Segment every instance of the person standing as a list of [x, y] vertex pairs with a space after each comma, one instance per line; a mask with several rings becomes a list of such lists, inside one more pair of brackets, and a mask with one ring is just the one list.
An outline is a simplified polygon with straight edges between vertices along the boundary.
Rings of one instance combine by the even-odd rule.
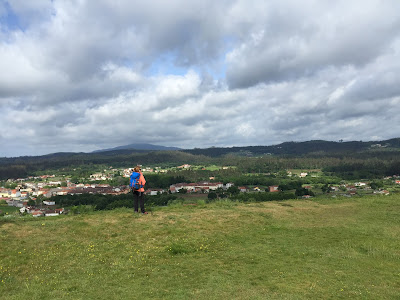
[[137, 213], [139, 212], [139, 204], [140, 206], [141, 213], [146, 214], [144, 206], [144, 188], [146, 181], [143, 175], [139, 166], [136, 166], [130, 177], [130, 186], [134, 199], [134, 212]]

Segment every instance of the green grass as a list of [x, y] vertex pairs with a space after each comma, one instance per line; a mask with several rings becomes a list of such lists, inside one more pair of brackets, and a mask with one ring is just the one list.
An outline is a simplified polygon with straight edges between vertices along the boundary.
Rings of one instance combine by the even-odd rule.
[[213, 165], [210, 165], [206, 166], [192, 166], [191, 168], [194, 170], [201, 170], [216, 171], [221, 169], [222, 168], [221, 166]]
[[19, 208], [11, 206], [0, 206], [0, 211], [1, 211], [6, 214], [7, 213], [9, 214], [19, 211]]
[[394, 195], [357, 198], [305, 200], [246, 204], [224, 201], [198, 206], [175, 205], [170, 207], [156, 208], [150, 215], [135, 215], [128, 209], [98, 212], [86, 215], [40, 218], [0, 219], [0, 294], [2, 299], [350, 299], [400, 299], [400, 197]]

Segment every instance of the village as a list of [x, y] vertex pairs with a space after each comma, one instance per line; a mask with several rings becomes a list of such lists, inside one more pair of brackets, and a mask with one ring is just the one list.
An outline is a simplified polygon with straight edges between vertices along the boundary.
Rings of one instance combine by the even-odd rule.
[[[57, 208], [55, 202], [47, 200], [54, 196], [76, 195], [89, 194], [116, 195], [127, 194], [131, 191], [128, 185], [115, 186], [105, 183], [72, 183], [69, 177], [61, 179], [55, 175], [43, 175], [39, 176], [31, 176], [26, 178], [8, 179], [6, 183], [14, 185], [14, 188], [10, 188], [0, 187], [0, 204], [18, 208], [20, 212], [30, 214], [35, 217], [44, 216], [56, 216], [65, 212], [65, 208]], [[113, 180], [113, 173], [118, 172], [125, 178], [129, 178], [134, 168], [126, 168], [120, 170], [112, 169], [110, 174], [109, 170], [91, 174], [89, 180], [93, 182]], [[145, 194], [151, 196], [169, 192], [173, 193], [179, 191], [173, 187], [169, 189], [146, 189]], [[157, 166], [156, 168], [142, 167], [144, 173], [165, 173], [168, 171]], [[205, 191], [213, 190], [223, 185], [218, 183], [202, 183], [201, 186]], [[176, 169], [188, 169], [191, 165], [186, 164], [176, 167]], [[186, 184], [182, 184], [183, 189]]]
[[[56, 216], [67, 212], [64, 208], [57, 207], [55, 202], [48, 199], [54, 196], [77, 195], [89, 194], [116, 195], [128, 194], [131, 191], [128, 185], [113, 186], [105, 182], [113, 179], [113, 173], [117, 173], [127, 180], [132, 172], [133, 168], [125, 168], [118, 170], [113, 168], [111, 173], [107, 170], [91, 174], [88, 179], [91, 183], [75, 183], [70, 180], [70, 177], [61, 178], [54, 175], [48, 175], [34, 176], [26, 178], [8, 179], [7, 183], [13, 185], [13, 188], [0, 187], [0, 203], [4, 206], [10, 206], [18, 208], [21, 213], [30, 214], [35, 217], [42, 216]], [[144, 191], [145, 195], [154, 196], [166, 193], [171, 194], [208, 194], [212, 192], [222, 193], [234, 187], [239, 193], [264, 192], [268, 192], [273, 193], [282, 191], [283, 187], [278, 185], [264, 186], [237, 186], [232, 182], [225, 183], [215, 181], [215, 177], [209, 177], [208, 181], [193, 182], [189, 183], [183, 182], [170, 185], [169, 188], [148, 188]], [[377, 188], [369, 182], [354, 182], [350, 183], [343, 183], [339, 185], [330, 185], [325, 192], [331, 193], [331, 197], [342, 196], [349, 197], [357, 195], [368, 194], [372, 194], [389, 195], [390, 193], [387, 189], [381, 188]], [[315, 196], [312, 190], [316, 189], [315, 185], [307, 184], [302, 187], [305, 192], [299, 196], [302, 198], [311, 198]], [[154, 168], [146, 167], [142, 167], [144, 174], [155, 173], [167, 173], [167, 170], [158, 167]], [[304, 178], [311, 175], [306, 172], [301, 172], [297, 175], [289, 171], [287, 173], [288, 177], [296, 176], [300, 178]], [[397, 176], [383, 178], [393, 181], [396, 186], [400, 186], [400, 181]], [[174, 169], [188, 169], [193, 166], [185, 164]]]

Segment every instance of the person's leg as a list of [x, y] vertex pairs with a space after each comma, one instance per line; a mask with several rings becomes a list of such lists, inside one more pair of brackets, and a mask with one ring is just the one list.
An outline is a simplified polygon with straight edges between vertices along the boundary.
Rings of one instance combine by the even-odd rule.
[[134, 203], [134, 212], [138, 212], [138, 202], [139, 192], [135, 191], [132, 190], [133, 197]]
[[139, 196], [140, 208], [142, 213], [145, 213], [144, 202], [144, 194], [143, 192], [139, 192]]

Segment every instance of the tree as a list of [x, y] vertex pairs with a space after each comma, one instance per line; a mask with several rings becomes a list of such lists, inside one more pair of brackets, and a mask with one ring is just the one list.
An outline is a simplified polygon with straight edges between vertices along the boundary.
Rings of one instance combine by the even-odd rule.
[[40, 206], [42, 203], [44, 199], [43, 195], [39, 195], [36, 199], [36, 206]]
[[232, 186], [228, 188], [227, 191], [229, 194], [233, 196], [239, 194], [240, 192], [239, 188], [235, 186]]
[[210, 200], [214, 200], [218, 197], [217, 193], [213, 192], [210, 192], [208, 195], [208, 199]]
[[295, 192], [295, 196], [300, 197], [304, 196], [305, 195], [315, 196], [314, 195], [314, 193], [312, 191], [305, 188], [297, 188]]
[[80, 178], [77, 176], [72, 176], [70, 180], [70, 182], [71, 182], [75, 184], [81, 183], [80, 182]]
[[36, 203], [35, 202], [33, 199], [30, 199], [27, 203], [28, 206], [35, 206]]
[[382, 182], [376, 181], [374, 181], [370, 183], [370, 187], [375, 190], [376, 189], [383, 188], [383, 186], [384, 186]]
[[322, 185], [322, 189], [321, 187], [323, 193], [330, 193], [332, 190], [331, 186], [330, 186], [327, 184], [326, 183], [323, 187]]
[[219, 187], [214, 191], [217, 193], [223, 193], [224, 192], [223, 188]]

